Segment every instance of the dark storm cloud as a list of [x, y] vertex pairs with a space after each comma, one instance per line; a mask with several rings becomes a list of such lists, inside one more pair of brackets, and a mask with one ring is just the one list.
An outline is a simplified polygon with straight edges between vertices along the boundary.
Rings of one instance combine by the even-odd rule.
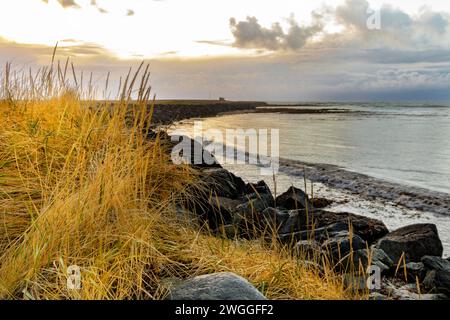
[[[435, 12], [425, 8], [416, 15], [410, 15], [390, 5], [383, 5], [378, 12], [365, 0], [347, 0], [343, 4], [334, 8], [328, 7], [312, 13], [313, 23], [309, 26], [300, 26], [292, 16], [288, 20], [289, 30], [284, 31], [279, 22], [275, 22], [270, 28], [264, 27], [259, 23], [256, 17], [248, 17], [242, 21], [238, 21], [234, 18], [230, 18], [230, 29], [234, 39], [234, 47], [264, 49], [273, 51], [292, 50], [299, 50], [308, 45], [308, 40], [317, 35], [323, 36], [321, 41], [316, 41], [315, 46], [335, 47], [374, 48], [416, 49], [423, 50], [432, 48], [446, 47], [450, 48], [450, 14], [441, 12]], [[324, 21], [334, 21], [345, 28], [342, 32], [330, 35], [326, 35], [323, 31]], [[380, 21], [380, 28], [368, 28], [368, 19], [375, 13], [379, 13]]]
[[422, 50], [431, 46], [438, 47], [448, 47], [450, 44], [450, 14], [442, 12], [435, 12], [425, 8], [421, 9], [419, 13], [415, 15], [408, 14], [390, 5], [384, 5], [379, 9], [380, 25], [380, 29], [370, 29], [367, 25], [367, 21], [370, 14], [376, 12], [369, 4], [366, 0], [347, 0], [344, 4], [329, 12], [337, 22], [345, 27], [344, 33], [347, 33], [347, 42], [353, 42], [361, 46], [364, 45], [374, 47], [393, 47], [397, 48], [401, 47]]
[[288, 20], [289, 27], [286, 33], [278, 22], [274, 23], [270, 28], [266, 28], [260, 25], [256, 17], [252, 17], [248, 16], [246, 20], [237, 22], [235, 18], [230, 18], [230, 25], [231, 31], [235, 39], [233, 46], [240, 48], [250, 48], [274, 50], [296, 50], [301, 48], [305, 45], [306, 41], [316, 34], [322, 31], [323, 27], [318, 18], [318, 17], [313, 25], [305, 27], [300, 27], [292, 15]]

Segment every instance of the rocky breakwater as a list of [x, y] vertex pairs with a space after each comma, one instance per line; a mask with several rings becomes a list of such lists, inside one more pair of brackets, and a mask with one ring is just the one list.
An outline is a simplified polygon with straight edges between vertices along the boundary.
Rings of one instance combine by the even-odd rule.
[[[192, 199], [182, 204], [198, 221], [200, 226], [220, 237], [254, 239], [264, 239], [269, 242], [276, 241], [287, 248], [299, 259], [320, 269], [325, 263], [345, 279], [351, 279], [346, 283], [356, 290], [366, 290], [372, 299], [445, 299], [450, 297], [450, 262], [442, 258], [443, 249], [435, 224], [414, 224], [390, 232], [382, 221], [352, 213], [327, 211], [327, 207], [332, 203], [332, 199], [312, 199], [303, 190], [293, 187], [275, 197], [265, 182], [247, 183], [216, 163], [210, 165], [202, 163], [196, 166], [203, 186]], [[366, 287], [369, 266], [375, 266], [380, 273], [380, 282], [371, 288]]]
[[155, 125], [163, 125], [186, 119], [195, 118], [212, 117], [220, 114], [233, 112], [254, 111], [257, 107], [267, 105], [263, 102], [247, 102], [215, 101], [181, 102], [183, 101], [176, 103], [171, 103], [157, 102], [151, 109], [151, 105], [147, 108], [149, 113], [152, 108], [152, 123]]

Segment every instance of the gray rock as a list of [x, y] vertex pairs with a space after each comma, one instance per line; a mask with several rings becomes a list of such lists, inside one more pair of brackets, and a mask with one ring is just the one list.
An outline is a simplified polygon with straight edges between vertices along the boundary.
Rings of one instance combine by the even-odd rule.
[[450, 262], [446, 260], [439, 257], [427, 256], [422, 257], [422, 261], [426, 269], [428, 270], [423, 283], [426, 288], [435, 292], [443, 293], [450, 296]]
[[[200, 169], [205, 168], [222, 168], [213, 154], [206, 150], [202, 144], [196, 140], [191, 138], [187, 136], [169, 136], [163, 130], [158, 133], [151, 131], [146, 136], [151, 139], [155, 139], [159, 136], [161, 142], [166, 143], [177, 149], [172, 155], [172, 159], [176, 159], [177, 163], [181, 162], [190, 164], [195, 167]], [[185, 150], [188, 153], [184, 154]]]
[[437, 256], [427, 256], [429, 255], [422, 257], [421, 261], [426, 268], [430, 270], [440, 270], [448, 272], [450, 272], [450, 262], [447, 260]]
[[209, 192], [214, 196], [235, 199], [242, 196], [244, 194], [246, 186], [243, 180], [227, 170], [222, 168], [208, 168], [203, 170], [201, 178], [202, 178], [207, 187]]
[[312, 204], [310, 202], [307, 194], [300, 189], [291, 186], [286, 192], [280, 195], [276, 199], [276, 205], [290, 210], [312, 208]]
[[361, 266], [365, 271], [369, 265], [374, 265], [379, 267], [382, 273], [387, 273], [394, 265], [393, 261], [389, 258], [383, 250], [376, 248], [372, 248], [368, 249], [367, 248], [355, 251], [353, 255], [353, 262], [356, 270], [358, 270]]
[[289, 218], [289, 213], [275, 208], [269, 207], [264, 210], [261, 214], [261, 223], [260, 227], [262, 228], [267, 227], [278, 231], [281, 227], [283, 225], [284, 225]]
[[376, 292], [371, 292], [369, 295], [368, 299], [371, 300], [375, 300], [379, 301], [388, 300], [388, 298], [387, 296], [375, 291]]
[[208, 223], [211, 229], [216, 229], [223, 225], [232, 224], [234, 220], [234, 215], [237, 207], [242, 204], [241, 200], [215, 196], [210, 195], [208, 202], [204, 205], [203, 210], [207, 217]]
[[[408, 262], [404, 267], [406, 270], [406, 274], [408, 281], [410, 281], [415, 282], [418, 278], [419, 282], [423, 281], [426, 275], [426, 269], [423, 263], [421, 262]], [[403, 277], [404, 275], [402, 272], [401, 276]]]
[[376, 247], [383, 250], [395, 263], [398, 263], [404, 252], [405, 262], [419, 262], [423, 256], [430, 255], [441, 256], [443, 251], [441, 240], [439, 239], [438, 232], [434, 224], [415, 224], [398, 229], [386, 235], [377, 242]]
[[252, 197], [247, 196], [247, 201], [236, 207], [235, 213], [235, 224], [239, 225], [245, 229], [250, 228], [255, 228], [260, 229], [264, 220], [262, 220], [263, 216], [261, 214], [268, 208], [274, 207], [273, 196], [270, 194], [259, 194], [259, 195]]
[[366, 280], [367, 281], [366, 277], [358, 276], [354, 274], [350, 273], [343, 273], [342, 278], [343, 284], [345, 288], [355, 292], [358, 291], [365, 291], [367, 288]]
[[417, 288], [416, 284], [408, 284], [398, 288], [391, 284], [388, 286], [387, 290], [392, 298], [398, 300], [441, 300], [446, 299], [446, 296], [442, 294], [419, 294]]
[[332, 202], [334, 201], [324, 198], [313, 198], [311, 200], [313, 207], [317, 209], [321, 209], [329, 206], [334, 203]]
[[[203, 184], [198, 188], [194, 188], [190, 192], [197, 196], [190, 198], [184, 200], [184, 206], [193, 212], [198, 216], [199, 222], [203, 225], [207, 225], [213, 230], [224, 224], [231, 224], [234, 216], [232, 213], [234, 207], [244, 202], [238, 199], [243, 195], [245, 187], [243, 180], [225, 169], [219, 168], [208, 168], [200, 170], [200, 178]], [[234, 203], [234, 200], [239, 201]]]
[[[280, 242], [287, 244], [294, 244], [302, 240], [314, 240], [321, 243], [327, 239], [340, 232], [344, 231], [348, 231], [348, 224], [343, 222], [339, 222], [324, 227], [311, 230], [299, 231], [291, 233], [287, 232], [288, 233], [280, 233], [279, 238]], [[281, 230], [285, 231], [284, 229]]]
[[313, 240], [301, 240], [295, 245], [293, 250], [295, 255], [301, 258], [307, 259], [310, 260], [316, 260], [316, 258], [320, 257], [320, 256], [322, 252], [321, 247], [319, 243]]
[[301, 209], [299, 210], [288, 210], [289, 215], [287, 219], [280, 230], [279, 233], [283, 234], [292, 233], [300, 231], [304, 231], [312, 228], [313, 224], [315, 220], [312, 212], [308, 210]]
[[388, 233], [388, 229], [382, 221], [350, 213], [344, 212], [332, 212], [321, 210], [316, 211], [314, 216], [316, 225], [318, 228], [328, 225], [339, 222], [350, 223], [352, 227], [353, 232], [359, 236], [370, 244], [374, 242], [384, 236]]
[[272, 195], [262, 194], [257, 196], [247, 198], [247, 201], [243, 203], [236, 208], [236, 211], [245, 215], [248, 213], [251, 214], [259, 214], [263, 212], [266, 208], [273, 207], [274, 204]]
[[199, 276], [198, 276], [186, 281], [180, 285], [173, 287], [170, 291], [170, 299], [173, 300], [267, 300], [256, 288], [243, 278], [235, 274], [228, 272], [223, 272], [221, 273], [217, 273]]
[[326, 240], [322, 245], [322, 250], [328, 253], [334, 262], [338, 262], [342, 259], [346, 257], [351, 251], [355, 251], [366, 248], [366, 242], [362, 238], [355, 234], [351, 234], [347, 231], [343, 231], [336, 234], [332, 237]]
[[245, 194], [249, 195], [250, 194], [271, 194], [271, 191], [265, 181], [262, 180], [256, 183], [248, 183], [245, 188]]

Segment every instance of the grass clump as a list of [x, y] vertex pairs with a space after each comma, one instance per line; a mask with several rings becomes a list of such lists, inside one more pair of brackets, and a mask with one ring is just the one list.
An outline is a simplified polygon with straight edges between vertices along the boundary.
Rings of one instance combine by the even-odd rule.
[[[151, 113], [146, 112], [150, 91], [148, 84], [148, 68], [143, 71], [141, 66], [133, 76], [128, 74], [119, 91], [119, 99], [113, 106], [101, 105], [86, 96], [73, 68], [73, 78], [68, 80], [68, 64], [64, 67], [40, 69], [35, 75], [19, 75], [12, 73], [9, 64], [2, 73], [0, 92], [0, 214], [0, 298], [15, 299], [161, 299], [167, 295], [166, 278], [183, 278], [219, 271], [232, 271], [247, 278], [271, 299], [346, 299], [355, 297], [344, 289], [341, 281], [331, 273], [325, 274], [303, 264], [276, 246], [269, 247], [261, 240], [226, 240], [203, 233], [197, 229], [181, 222], [177, 217], [177, 203], [187, 197], [193, 197], [188, 191], [200, 184], [195, 171], [191, 167], [172, 164], [166, 149], [158, 140], [146, 140], [143, 134], [151, 122]], [[82, 286], [80, 290], [69, 290], [66, 284], [68, 267], [72, 265], [79, 265], [82, 273]], [[137, 97], [133, 103], [137, 108], [130, 124], [127, 107], [134, 93]]]

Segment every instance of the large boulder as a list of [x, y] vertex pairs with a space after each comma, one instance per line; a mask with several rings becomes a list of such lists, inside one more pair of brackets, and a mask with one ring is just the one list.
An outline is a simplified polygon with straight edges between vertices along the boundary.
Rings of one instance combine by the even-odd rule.
[[396, 275], [399, 277], [404, 278], [405, 274], [404, 272], [406, 272], [406, 276], [408, 281], [416, 283], [418, 279], [419, 282], [423, 282], [424, 279], [426, 275], [426, 271], [427, 271], [423, 263], [421, 262], [409, 262], [402, 267], [403, 272], [402, 273], [399, 269], [399, 273]]
[[290, 216], [289, 212], [270, 207], [269, 207], [260, 213], [260, 223], [259, 227], [262, 229], [268, 229], [273, 230], [278, 232], [278, 231], [286, 222], [289, 218]]
[[234, 215], [235, 219], [234, 223], [240, 227], [242, 231], [242, 235], [248, 235], [255, 236], [259, 234], [263, 231], [267, 229], [264, 224], [265, 218], [262, 214], [266, 209], [273, 207], [274, 203], [273, 195], [269, 194], [254, 194], [250, 195], [246, 195], [247, 201], [236, 207], [236, 211]]
[[313, 240], [302, 240], [298, 242], [297, 243], [293, 249], [295, 255], [300, 258], [302, 259], [313, 260], [313, 261], [318, 260], [322, 253], [321, 247], [319, 243], [317, 241]]
[[216, 196], [234, 199], [241, 197], [244, 193], [246, 188], [246, 184], [241, 178], [236, 176], [232, 173], [225, 169], [221, 168], [208, 168], [201, 171], [201, 177], [206, 186], [207, 189], [211, 195]]
[[314, 213], [311, 211], [303, 209], [298, 210], [291, 210], [287, 211], [289, 215], [288, 218], [283, 225], [279, 232], [283, 234], [297, 232], [297, 231], [312, 230], [314, 223]]
[[311, 200], [313, 207], [317, 209], [321, 209], [329, 206], [334, 203], [333, 202], [333, 201], [329, 199], [323, 198], [313, 198]]
[[347, 257], [351, 252], [366, 248], [366, 242], [362, 238], [355, 234], [352, 234], [347, 231], [343, 231], [336, 234], [332, 237], [326, 240], [322, 244], [322, 250], [328, 253], [333, 262], [338, 262]]
[[237, 207], [236, 210], [237, 212], [242, 214], [244, 217], [249, 218], [248, 216], [259, 215], [268, 208], [273, 207], [274, 204], [272, 195], [265, 194], [257, 195], [256, 194], [251, 197], [245, 198], [241, 200], [245, 201]]
[[450, 273], [450, 261], [449, 261], [438, 256], [427, 256], [429, 255], [422, 257], [421, 261], [428, 270], [442, 270], [449, 271]]
[[424, 286], [428, 289], [434, 291], [445, 294], [450, 297], [450, 262], [440, 257], [432, 256], [422, 256], [422, 262], [427, 270], [427, 273], [423, 282]]
[[203, 211], [206, 217], [208, 225], [213, 229], [219, 228], [219, 226], [228, 225], [234, 223], [235, 216], [235, 212], [237, 207], [242, 204], [242, 200], [222, 197], [218, 197], [210, 195], [210, 196], [206, 204], [204, 204]]
[[309, 200], [308, 196], [305, 192], [300, 189], [291, 186], [286, 192], [276, 197], [275, 199], [277, 207], [282, 207], [286, 209], [292, 210], [297, 209], [312, 209], [312, 205]]
[[189, 164], [197, 168], [222, 168], [213, 154], [206, 150], [202, 144], [196, 140], [186, 136], [182, 135], [181, 136], [173, 135], [169, 137], [167, 134], [156, 134], [153, 132], [149, 132], [148, 137], [160, 137], [161, 141], [167, 143], [171, 149], [171, 158], [174, 163], [184, 163]]
[[293, 232], [290, 231], [285, 233], [280, 232], [278, 236], [280, 241], [285, 244], [294, 244], [302, 240], [313, 240], [321, 243], [338, 233], [342, 232], [346, 232], [349, 230], [349, 226], [344, 222], [339, 222], [332, 224], [316, 229]]
[[271, 194], [271, 190], [270, 189], [264, 180], [262, 180], [255, 183], [248, 183], [245, 187], [245, 194]]
[[194, 277], [171, 289], [169, 298], [172, 300], [267, 300], [256, 288], [243, 278], [235, 274], [228, 272], [222, 272]]
[[383, 251], [397, 264], [404, 253], [405, 262], [420, 262], [421, 258], [426, 255], [442, 256], [443, 248], [436, 226], [433, 224], [415, 224], [400, 228], [386, 235], [377, 242], [375, 246]]
[[320, 210], [315, 212], [315, 222], [318, 227], [322, 227], [328, 225], [338, 222], [343, 222], [350, 223], [352, 227], [354, 233], [359, 236], [370, 244], [384, 236], [388, 233], [388, 229], [382, 221], [375, 219], [363, 216], [345, 212], [332, 212]]

